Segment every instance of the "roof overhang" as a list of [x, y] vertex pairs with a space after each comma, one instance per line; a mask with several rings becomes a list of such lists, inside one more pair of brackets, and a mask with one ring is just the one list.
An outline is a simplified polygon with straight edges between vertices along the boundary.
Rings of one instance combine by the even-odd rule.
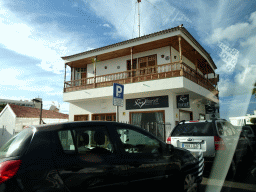
[[179, 42], [178, 38], [181, 37], [182, 54], [191, 61], [195, 63], [198, 62], [198, 66], [204, 74], [213, 73], [217, 68], [209, 54], [205, 50], [194, 38], [184, 27], [180, 26], [173, 28], [151, 34], [133, 39], [103, 47], [91, 50], [77, 54], [69, 56], [61, 57], [69, 67], [81, 68], [87, 64], [91, 64], [93, 59], [97, 56], [97, 60], [102, 61], [108, 60], [129, 55], [131, 54], [131, 48], [133, 48], [132, 52], [134, 54], [168, 46], [171, 46], [177, 50], [179, 50]]

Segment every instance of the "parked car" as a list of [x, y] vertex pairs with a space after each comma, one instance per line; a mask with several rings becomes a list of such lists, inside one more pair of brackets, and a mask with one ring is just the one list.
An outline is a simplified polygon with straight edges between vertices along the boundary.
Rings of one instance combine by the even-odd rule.
[[[206, 170], [211, 171], [214, 164], [216, 165], [218, 170], [225, 169], [225, 166], [230, 166], [228, 176], [232, 177], [235, 175], [237, 166], [240, 161], [245, 157], [252, 154], [250, 144], [246, 138], [240, 137], [235, 129], [229, 122], [224, 119], [215, 119], [211, 120], [187, 121], [180, 122], [171, 132], [167, 140], [167, 143], [171, 144], [177, 147], [183, 148], [191, 151], [192, 152], [197, 152], [202, 151], [205, 161]], [[225, 159], [225, 161], [222, 160]]]
[[0, 150], [0, 192], [15, 191], [41, 191], [83, 191], [90, 189], [104, 187], [111, 187], [120, 185], [131, 186], [134, 184], [144, 183], [158, 185], [157, 181], [162, 184], [173, 185], [173, 189], [177, 189], [177, 191], [187, 191], [191, 189], [197, 190], [199, 185], [202, 180], [203, 166], [204, 166], [202, 153], [193, 154], [185, 149], [181, 149], [165, 143], [141, 128], [123, 123], [95, 121], [91, 122], [71, 122], [56, 124], [37, 126], [31, 126], [25, 129], [10, 139]]
[[249, 140], [251, 148], [251, 149], [255, 154], [256, 150], [256, 136], [253, 130], [250, 126], [234, 126], [240, 135], [241, 136], [245, 137]]

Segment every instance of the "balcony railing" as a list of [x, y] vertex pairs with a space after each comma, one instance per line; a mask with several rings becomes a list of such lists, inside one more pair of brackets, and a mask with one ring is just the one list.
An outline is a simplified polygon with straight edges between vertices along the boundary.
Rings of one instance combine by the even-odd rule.
[[76, 80], [70, 81], [66, 81], [64, 84], [64, 92], [69, 92], [79, 90], [89, 89], [102, 87], [113, 86], [113, 83], [125, 84], [152, 80], [168, 78], [183, 76], [187, 78], [201, 86], [211, 91], [217, 91], [213, 85], [210, 81], [190, 67], [184, 63], [175, 62], [161, 65], [152, 66], [145, 68], [136, 69], [122, 72], [104, 75]]

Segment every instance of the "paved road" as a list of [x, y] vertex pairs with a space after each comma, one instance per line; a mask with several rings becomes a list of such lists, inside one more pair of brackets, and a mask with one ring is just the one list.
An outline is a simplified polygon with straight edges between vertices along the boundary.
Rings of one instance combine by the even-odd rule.
[[200, 187], [200, 192], [249, 192], [256, 191], [256, 177], [253, 177], [250, 173], [252, 166], [251, 166], [246, 169], [241, 165], [238, 168], [236, 176], [232, 181], [227, 181], [226, 179], [223, 183], [223, 180], [213, 179], [209, 176], [204, 177]]

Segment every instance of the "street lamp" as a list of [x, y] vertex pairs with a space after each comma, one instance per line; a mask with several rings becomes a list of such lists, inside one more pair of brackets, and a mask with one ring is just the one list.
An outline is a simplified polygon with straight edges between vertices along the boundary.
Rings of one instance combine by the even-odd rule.
[[31, 101], [36, 102], [40, 102], [41, 104], [40, 113], [40, 117], [39, 124], [41, 124], [42, 120], [42, 106], [43, 108], [42, 100], [38, 99], [34, 99]]

